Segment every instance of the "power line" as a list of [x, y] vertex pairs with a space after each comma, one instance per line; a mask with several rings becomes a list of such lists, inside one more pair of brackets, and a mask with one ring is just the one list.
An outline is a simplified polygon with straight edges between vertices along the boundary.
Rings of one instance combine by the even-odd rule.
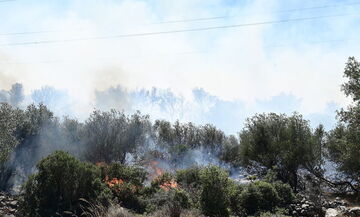
[[[154, 54], [144, 55], [140, 55], [120, 57], [110, 57], [92, 58], [94, 56], [88, 56], [87, 55], [86, 60], [64, 59], [41, 60], [36, 62], [32, 62], [10, 61], [0, 61], [0, 64], [14, 65], [37, 64], [44, 64], [61, 63], [84, 62], [88, 62], [90, 57], [92, 62], [93, 61], [100, 61], [126, 59], [134, 59], [145, 58], [149, 56], [154, 57], [163, 57], [189, 55], [193, 55], [206, 53], [210, 53], [213, 51], [209, 50], [201, 50], [193, 51], [195, 50], [192, 51], [187, 51], [172, 53]], [[300, 45], [320, 44], [335, 43], [339, 43], [351, 41], [357, 41], [357, 40], [353, 38], [351, 39], [337, 39], [318, 41], [309, 41], [302, 44]], [[283, 44], [265, 45], [264, 48], [285, 47], [295, 46], [299, 45], [299, 43], [296, 43], [292, 44]]]
[[44, 40], [40, 41], [18, 42], [14, 43], [0, 44], [1, 47], [8, 46], [34, 45], [39, 44], [45, 44], [64, 43], [93, 40], [101, 40], [121, 38], [140, 37], [148, 36], [152, 36], [166, 34], [171, 34], [191, 32], [208, 31], [212, 30], [227, 29], [246, 27], [264, 25], [275, 24], [295, 22], [312, 20], [329, 18], [347, 16], [355, 14], [339, 14], [335, 15], [329, 15], [310, 17], [299, 18], [287, 19], [271, 21], [256, 22], [252, 23], [247, 23], [228, 25], [217, 26], [197, 28], [188, 29], [172, 30], [167, 31], [149, 32], [140, 33], [124, 34], [105, 36], [98, 36], [79, 38], [68, 39], [58, 40]]
[[[310, 7], [297, 8], [280, 10], [271, 13], [281, 13], [292, 12], [301, 11], [312, 10], [330, 8], [339, 7], [352, 6], [356, 5], [360, 5], [360, 2], [351, 2], [353, 3], [343, 4], [338, 4], [326, 5]], [[180, 23], [192, 22], [201, 21], [205, 21], [223, 19], [235, 17], [239, 17], [235, 15], [231, 16], [232, 15], [223, 15], [221, 16], [208, 17], [198, 18], [191, 18], [187, 19], [171, 20], [158, 22], [150, 23], [151, 24], [161, 24]]]
[[37, 31], [21, 32], [16, 32], [4, 33], [0, 33], [0, 36], [4, 36], [17, 35], [21, 35], [34, 34], [49, 33], [53, 33], [64, 32], [66, 31], [56, 30], [46, 30], [42, 31]]
[[[206, 17], [200, 18], [195, 18], [176, 20], [171, 20], [158, 22], [150, 23], [151, 24], [164, 24], [179, 23], [183, 23], [201, 21], [224, 19], [234, 17], [238, 17], [236, 16], [223, 15], [223, 16]], [[319, 9], [329, 8], [336, 7], [343, 7], [347, 6], [360, 5], [360, 2], [352, 2], [354, 3], [343, 4], [339, 4], [327, 5], [310, 7], [298, 8], [289, 9], [281, 10], [273, 12], [271, 13], [279, 13], [290, 12], [301, 11]], [[28, 35], [37, 34], [50, 33], [65, 32], [67, 31], [57, 30], [41, 30], [39, 31], [30, 31], [18, 32], [0, 33], [0, 36], [23, 35]], [[15, 0], [0, 0], [0, 2], [17, 1]]]

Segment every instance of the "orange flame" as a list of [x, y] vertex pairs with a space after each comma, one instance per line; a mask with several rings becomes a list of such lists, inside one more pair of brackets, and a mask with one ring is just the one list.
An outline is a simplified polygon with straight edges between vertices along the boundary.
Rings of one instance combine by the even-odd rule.
[[114, 178], [110, 180], [109, 179], [106, 175], [104, 182], [105, 181], [106, 184], [111, 188], [115, 186], [116, 186], [124, 184], [124, 181], [121, 179]]
[[[151, 170], [151, 171], [149, 174], [149, 178], [150, 180], [154, 180], [163, 174], [164, 174], [163, 168], [162, 170], [158, 165], [159, 165], [159, 162], [154, 160], [152, 161], [150, 161], [149, 166]], [[159, 187], [164, 190], [167, 191], [173, 188], [178, 188], [178, 183], [174, 180], [170, 180], [160, 185]]]
[[175, 180], [171, 180], [171, 181], [164, 183], [161, 185], [160, 184], [160, 188], [161, 188], [166, 191], [170, 190], [172, 188], [177, 189], [178, 187], [178, 185], [176, 181]]
[[149, 176], [150, 180], [153, 180], [159, 176], [160, 176], [164, 173], [162, 169], [159, 167], [158, 166], [159, 162], [154, 160], [152, 161], [150, 161], [149, 166], [151, 169], [153, 171], [149, 173]]

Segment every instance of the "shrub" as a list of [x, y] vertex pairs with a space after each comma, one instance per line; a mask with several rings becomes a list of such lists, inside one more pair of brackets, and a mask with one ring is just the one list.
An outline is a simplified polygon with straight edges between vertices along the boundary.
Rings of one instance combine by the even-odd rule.
[[279, 197], [280, 206], [284, 207], [285, 206], [290, 204], [295, 201], [295, 196], [292, 190], [290, 185], [285, 183], [283, 183], [279, 181], [275, 182], [274, 181], [273, 186], [274, 186]]
[[202, 168], [193, 166], [193, 167], [188, 168], [186, 169], [178, 170], [176, 173], [176, 179], [180, 185], [181, 184], [184, 187], [197, 187], [201, 184], [200, 175], [201, 169]]
[[203, 212], [206, 216], [213, 217], [220, 217], [218, 216], [224, 217], [229, 216], [228, 205], [229, 207], [228, 189], [229, 185], [229, 181], [228, 174], [217, 166], [209, 166], [202, 170], [200, 175], [202, 187], [201, 198], [201, 207]]
[[87, 207], [82, 208], [83, 212], [81, 216], [88, 217], [134, 217], [134, 215], [119, 205], [112, 202], [107, 206], [102, 205], [104, 204], [91, 203], [87, 201], [83, 201], [87, 204]]
[[39, 162], [37, 166], [38, 173], [32, 176], [23, 187], [24, 194], [21, 203], [21, 210], [24, 216], [35, 216], [44, 217], [53, 216], [57, 213], [62, 214], [64, 211], [79, 214], [81, 210], [79, 200], [81, 198], [88, 200], [98, 200], [104, 202], [110, 198], [111, 194], [108, 188], [102, 182], [100, 178], [100, 170], [92, 164], [81, 162], [67, 153], [60, 151], [55, 152]]
[[124, 183], [113, 187], [113, 193], [115, 196], [117, 200], [121, 205], [122, 206], [128, 209], [130, 209], [139, 213], [143, 213], [144, 212], [146, 208], [146, 204], [144, 200], [142, 198], [140, 193], [139, 193], [137, 188], [133, 185], [129, 183]]
[[180, 189], [171, 189], [167, 190], [159, 189], [156, 192], [150, 195], [147, 195], [147, 199], [146, 201], [148, 205], [147, 210], [147, 212], [153, 212], [159, 209], [159, 207], [168, 207], [165, 209], [173, 210], [174, 212], [179, 209], [186, 209], [191, 207], [191, 201], [188, 194], [184, 191]]
[[242, 203], [239, 203], [241, 194], [244, 189], [245, 188], [241, 185], [233, 182], [232, 183], [230, 186], [230, 190], [229, 197], [230, 207], [233, 215], [237, 216], [241, 216], [243, 211], [241, 204]]
[[275, 188], [272, 184], [261, 181], [253, 183], [246, 187], [246, 189], [242, 191], [240, 195], [237, 197], [239, 201], [239, 205], [242, 209], [241, 213], [246, 216], [253, 215], [262, 211], [273, 211], [279, 205], [280, 199], [277, 192]]

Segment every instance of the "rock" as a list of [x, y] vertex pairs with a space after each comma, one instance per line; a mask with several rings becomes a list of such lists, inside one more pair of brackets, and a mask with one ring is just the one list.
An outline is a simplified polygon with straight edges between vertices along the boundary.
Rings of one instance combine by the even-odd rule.
[[16, 201], [12, 201], [8, 204], [12, 207], [17, 207], [18, 202]]
[[349, 209], [346, 213], [348, 216], [355, 217], [360, 217], [360, 207], [353, 207]]
[[13, 217], [17, 215], [18, 203], [18, 202], [14, 196], [1, 192], [0, 193], [0, 216], [9, 217]]
[[325, 217], [335, 217], [339, 215], [340, 214], [337, 210], [333, 208], [330, 208], [326, 210]]
[[305, 203], [306, 204], [302, 204], [301, 208], [303, 209], [307, 209], [309, 206], [309, 205]]

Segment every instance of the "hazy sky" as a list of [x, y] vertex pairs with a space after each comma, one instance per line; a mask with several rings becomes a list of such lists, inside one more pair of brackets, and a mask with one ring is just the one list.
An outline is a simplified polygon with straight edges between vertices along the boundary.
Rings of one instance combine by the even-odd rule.
[[[264, 111], [289, 112], [297, 110], [316, 123], [321, 122], [332, 123], [336, 108], [346, 105], [346, 100], [340, 90], [344, 65], [349, 56], [360, 57], [360, 12], [360, 1], [310, 0], [246, 0], [111, 0], [17, 0], [6, 2], [0, 2], [0, 89], [8, 89], [14, 81], [23, 83], [27, 94], [46, 85], [67, 91], [76, 111], [89, 112], [95, 105], [95, 90], [101, 91], [119, 85], [129, 90], [158, 88], [169, 89], [176, 95], [190, 102], [196, 99], [193, 90], [199, 87], [223, 103], [213, 115], [214, 123], [221, 125], [220, 117], [226, 111], [242, 118], [250, 113]], [[235, 28], [222, 28], [203, 31], [192, 31], [150, 35], [146, 33], [154, 33], [226, 26]], [[239, 114], [240, 108], [246, 109], [247, 113]], [[145, 34], [141, 36], [133, 34]]]

